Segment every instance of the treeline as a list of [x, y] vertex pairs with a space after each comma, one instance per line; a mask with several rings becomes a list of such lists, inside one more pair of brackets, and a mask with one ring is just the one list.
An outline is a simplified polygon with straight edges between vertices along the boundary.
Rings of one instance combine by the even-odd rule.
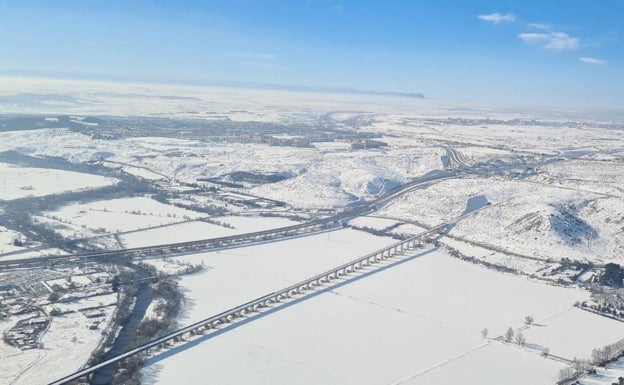
[[603, 366], [620, 358], [624, 355], [624, 339], [623, 339], [613, 344], [607, 345], [602, 348], [592, 350], [592, 355], [591, 360], [576, 360], [569, 366], [562, 369], [559, 373], [559, 379], [558, 384], [564, 384], [576, 379], [585, 373], [592, 374], [596, 374], [596, 370], [593, 366]]

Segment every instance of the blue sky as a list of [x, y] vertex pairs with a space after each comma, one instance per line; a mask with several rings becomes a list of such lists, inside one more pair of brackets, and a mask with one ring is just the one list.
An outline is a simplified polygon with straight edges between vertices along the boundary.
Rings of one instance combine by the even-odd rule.
[[364, 90], [420, 92], [433, 99], [491, 103], [606, 107], [621, 107], [624, 103], [624, 22], [624, 0], [515, 1], [385, 0], [276, 0], [168, 1], [96, 0], [14, 1], [0, 0], [0, 75], [41, 76], [132, 81], [199, 83], [221, 82], [274, 84], [356, 88]]

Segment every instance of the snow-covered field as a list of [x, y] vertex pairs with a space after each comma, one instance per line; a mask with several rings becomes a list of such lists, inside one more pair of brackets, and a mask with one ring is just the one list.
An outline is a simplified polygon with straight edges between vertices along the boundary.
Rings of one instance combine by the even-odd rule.
[[161, 203], [146, 197], [134, 197], [99, 201], [81, 204], [74, 204], [62, 207], [58, 210], [45, 212], [37, 219], [49, 221], [51, 225], [67, 235], [75, 237], [91, 235], [95, 232], [121, 232], [147, 228], [198, 218], [205, 215], [196, 212]]
[[0, 254], [17, 250], [23, 249], [23, 247], [17, 246], [16, 247], [14, 243], [16, 239], [19, 240], [23, 237], [20, 233], [8, 229], [4, 227], [0, 226]]
[[[175, 348], [175, 354], [163, 353], [163, 357], [154, 357], [145, 371], [149, 382], [166, 384], [179, 381], [191, 384], [209, 380], [223, 384], [255, 383], [260, 384], [292, 383], [305, 384], [329, 383], [352, 384], [444, 384], [448, 378], [466, 378], [480, 384], [546, 384], [554, 382], [562, 363], [541, 357], [538, 347], [552, 347], [552, 352], [586, 355], [624, 327], [617, 322], [588, 313], [583, 315], [585, 324], [594, 327], [592, 337], [578, 340], [572, 350], [559, 350], [559, 342], [579, 331], [577, 321], [559, 314], [573, 314], [572, 304], [588, 297], [585, 291], [546, 285], [508, 274], [502, 274], [460, 261], [435, 250], [423, 250], [413, 260], [382, 270], [363, 279], [356, 279], [252, 321], [240, 327], [188, 347]], [[212, 290], [216, 283], [208, 278], [223, 268], [217, 266], [213, 271], [182, 279], [192, 301], [186, 322], [220, 311], [231, 296], [230, 307], [243, 301], [238, 291], [250, 281], [258, 289], [257, 272], [232, 287], [223, 285], [217, 302], [224, 304], [220, 307], [206, 298]], [[481, 329], [488, 328], [492, 338], [500, 335], [510, 326], [517, 330], [523, 329], [525, 315], [532, 315], [537, 321], [525, 331], [528, 345], [524, 348], [481, 337]], [[293, 276], [294, 264], [272, 272], [277, 277]], [[263, 246], [239, 250], [246, 255]], [[549, 323], [556, 319], [560, 321], [551, 327]], [[198, 307], [209, 311], [196, 313]]]
[[284, 241], [207, 253], [203, 253], [174, 257], [175, 260], [186, 261], [194, 264], [202, 263], [207, 267], [207, 271], [182, 277], [180, 283], [188, 300], [188, 306], [180, 320], [181, 324], [187, 324], [204, 318], [313, 275], [390, 244], [395, 241], [385, 237], [377, 237], [364, 232], [347, 229], [291, 239]]
[[528, 329], [525, 333], [528, 342], [539, 341], [539, 345], [550, 348], [550, 353], [570, 359], [576, 357], [580, 359], [591, 359], [591, 351], [588, 346], [599, 348], [615, 342], [624, 336], [624, 323], [591, 313], [578, 308], [572, 308], [537, 322], [536, 326]]
[[162, 244], [182, 242], [221, 237], [243, 233], [259, 231], [296, 224], [297, 223], [284, 218], [231, 217], [218, 217], [211, 219], [226, 224], [232, 227], [226, 227], [200, 221], [189, 222], [181, 224], [135, 232], [120, 236], [121, 240], [125, 247], [139, 247], [158, 244]]
[[116, 183], [116, 179], [75, 172], [51, 169], [24, 167], [0, 163], [0, 200], [9, 200], [31, 196], [42, 196], [59, 193], [67, 191], [73, 191], [100, 187]]

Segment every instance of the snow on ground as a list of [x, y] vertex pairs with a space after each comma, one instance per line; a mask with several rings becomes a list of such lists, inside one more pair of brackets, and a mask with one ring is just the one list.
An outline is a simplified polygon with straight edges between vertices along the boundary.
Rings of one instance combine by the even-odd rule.
[[603, 229], [611, 227], [597, 218], [589, 223], [582, 208], [594, 201], [595, 197], [580, 192], [560, 191], [553, 195], [547, 194], [542, 190], [542, 194], [536, 193], [531, 195], [515, 197], [509, 201], [483, 211], [461, 223], [453, 230], [455, 234], [461, 235], [468, 239], [493, 245], [503, 250], [511, 250], [522, 254], [557, 260], [562, 258], [585, 259], [597, 261], [618, 257], [608, 245], [615, 245]]
[[16, 254], [5, 254], [0, 256], [0, 260], [12, 260], [32, 258], [44, 256], [59, 255], [66, 255], [67, 253], [66, 251], [56, 248], [46, 248], [42, 249], [31, 250], [23, 249], [23, 251], [15, 250], [20, 252]]
[[495, 148], [478, 146], [463, 146], [461, 147], [455, 148], [458, 152], [472, 164], [480, 162], [486, 162], [493, 159], [504, 159], [512, 157], [514, 155], [509, 151]]
[[297, 223], [284, 218], [270, 217], [257, 218], [253, 217], [236, 217], [230, 216], [212, 218], [212, 220], [224, 223], [233, 227], [226, 227], [200, 221], [189, 222], [131, 233], [120, 236], [121, 240], [125, 247], [131, 248], [151, 245], [173, 243], [215, 238], [288, 226]]
[[400, 141], [382, 150], [341, 150], [335, 146], [323, 146], [304, 148], [286, 147], [247, 143], [209, 143], [193, 140], [147, 137], [112, 140], [94, 139], [63, 129], [44, 130], [6, 132], [1, 135], [7, 139], [0, 144], [0, 150], [15, 150], [32, 155], [61, 156], [75, 162], [93, 161], [102, 153], [112, 154], [106, 161], [120, 162], [136, 167], [126, 167], [126, 171], [142, 177], [148, 174], [163, 175], [185, 182], [195, 182], [199, 179], [222, 177], [233, 172], [240, 171], [263, 174], [280, 173], [293, 177], [277, 183], [262, 185], [250, 190], [257, 195], [287, 202], [293, 205], [307, 208], [343, 206], [360, 198], [368, 198], [388, 190], [409, 179], [442, 167], [440, 156], [445, 152], [440, 148]]
[[276, 183], [257, 187], [252, 190], [253, 194], [286, 202], [294, 206], [311, 208], [344, 206], [361, 198], [370, 198], [390, 190], [412, 178], [419, 176], [433, 169], [441, 169], [442, 165], [437, 154], [438, 148], [421, 147], [408, 149], [400, 148], [393, 148], [385, 150], [371, 150], [340, 152], [325, 152], [319, 161], [313, 163], [302, 173], [293, 178]]
[[539, 260], [528, 259], [498, 251], [489, 249], [458, 239], [446, 237], [440, 241], [445, 245], [450, 247], [469, 257], [474, 257], [482, 261], [513, 269], [524, 274], [533, 275], [544, 269], [547, 265]]
[[8, 229], [0, 225], [0, 254], [17, 250], [23, 249], [23, 247], [13, 245], [16, 239], [20, 240], [23, 238], [21, 234], [17, 232]]
[[120, 236], [122, 242], [125, 247], [130, 248], [161, 244], [175, 243], [227, 236], [239, 233], [232, 229], [200, 221], [177, 224], [170, 226], [144, 230], [145, 231], [134, 232]]
[[[409, 115], [404, 113], [400, 115], [386, 114], [378, 125], [379, 129], [385, 132], [389, 130], [402, 136], [413, 134], [419, 134], [428, 138], [447, 142], [451, 137], [453, 141], [470, 146], [468, 153], [478, 153], [471, 147], [487, 147], [530, 154], [548, 154], [553, 155], [562, 154], [563, 150], [586, 149], [590, 146], [595, 146], [592, 150], [604, 153], [618, 150], [624, 135], [620, 130], [594, 128], [589, 129], [581, 125], [575, 124], [569, 125], [561, 122], [561, 117], [545, 117], [546, 120], [559, 121], [559, 124], [538, 123], [527, 125], [508, 123], [499, 124], [482, 122], [478, 125], [453, 122], [428, 121], [422, 116], [409, 122]], [[517, 118], [519, 114], [510, 114], [506, 119]], [[480, 118], [485, 118], [487, 112], [481, 112]], [[501, 154], [491, 153], [495, 158]], [[448, 117], [455, 114], [449, 113]]]
[[600, 348], [606, 345], [611, 344], [621, 339], [624, 334], [624, 323], [591, 313], [578, 308], [571, 308], [563, 312], [542, 320], [537, 321], [535, 325], [524, 332], [528, 343], [538, 340], [540, 345], [550, 348], [550, 353], [570, 359], [576, 357], [580, 359], [591, 359], [591, 350], [587, 347]]
[[[151, 359], [145, 372], [150, 383], [166, 384], [178, 381], [190, 384], [211, 381], [222, 384], [252, 383], [257, 384], [398, 384], [405, 380], [410, 384], [431, 384], [446, 383], [448, 378], [468, 378], [481, 385], [505, 383], [520, 384], [552, 384], [562, 363], [540, 357], [538, 350], [483, 339], [479, 332], [486, 326], [492, 337], [500, 336], [507, 327], [522, 328], [525, 315], [532, 315], [538, 324], [546, 323], [558, 314], [568, 311], [574, 302], [589, 297], [585, 291], [546, 285], [508, 274], [503, 274], [455, 259], [439, 251], [426, 249], [410, 260], [294, 303], [273, 313], [267, 314], [225, 333], [187, 347], [182, 346]], [[240, 265], [245, 261], [245, 279], [232, 284], [231, 280], [222, 283], [216, 274], [225, 269], [213, 255], [214, 270], [181, 279], [192, 307], [185, 313], [184, 324], [243, 302], [241, 287], [262, 288], [259, 267], [274, 275], [273, 282], [279, 282], [279, 277], [291, 277], [301, 270], [298, 262], [272, 270], [274, 260], [265, 258], [273, 254], [261, 252], [267, 247], [286, 255], [291, 247], [278, 248], [272, 244], [232, 250], [230, 265]], [[594, 315], [589, 324], [598, 325], [607, 320], [610, 327], [597, 329], [593, 339], [580, 339], [579, 350], [588, 353], [604, 340], [614, 339], [614, 321]], [[558, 347], [551, 336], [527, 333], [527, 344]], [[563, 318], [553, 333], [565, 334], [578, 328], [576, 321]], [[302, 249], [290, 257], [299, 262], [300, 254], [324, 255], [320, 244], [313, 250]], [[244, 258], [255, 254], [258, 260]], [[217, 289], [219, 296], [211, 295]]]
[[17, 239], [24, 241], [25, 237], [20, 233], [8, 229], [4, 227], [0, 226], [0, 259], [14, 259], [38, 257], [42, 255], [52, 255], [65, 254], [65, 252], [59, 249], [49, 248], [41, 249], [37, 244], [39, 243], [32, 244], [28, 244], [28, 247], [14, 245], [14, 241]]
[[65, 206], [55, 211], [44, 212], [43, 216], [57, 221], [64, 225], [73, 225], [75, 230], [78, 227], [87, 229], [87, 234], [75, 234], [75, 236], [86, 235], [92, 235], [92, 231], [120, 232], [147, 228], [204, 216], [203, 214], [169, 205], [161, 203], [147, 197], [135, 197], [131, 198], [123, 198], [71, 205]]
[[398, 221], [390, 219], [362, 216], [349, 221], [349, 225], [359, 227], [365, 227], [374, 229], [378, 230], [382, 230], [395, 225], [399, 223]]
[[602, 193], [611, 194], [621, 197], [623, 192], [624, 180], [624, 173], [621, 171], [624, 166], [621, 162], [611, 161], [600, 161], [581, 159], [574, 159], [563, 162], [556, 162], [540, 168], [541, 173], [531, 178], [534, 180], [567, 187], [583, 189]]
[[491, 343], [481, 348], [473, 351], [458, 359], [451, 361], [443, 366], [392, 384], [395, 385], [435, 385], [456, 383], [459, 379], [460, 383], [480, 385], [491, 384], [522, 385], [554, 385], [559, 370], [565, 365], [550, 360], [546, 360], [532, 353], [512, 348], [496, 343]]
[[598, 367], [596, 375], [591, 375], [589, 374], [582, 376], [579, 380], [580, 385], [608, 385], [617, 384], [620, 377], [624, 377], [624, 357], [612, 363], [608, 364], [604, 367]]
[[289, 226], [297, 224], [298, 223], [287, 218], [279, 217], [261, 217], [239, 216], [222, 216], [211, 218], [215, 221], [226, 223], [234, 228], [234, 230], [240, 233], [244, 233], [260, 231]]
[[[8, 345], [2, 340], [0, 343], [0, 384], [6, 385], [11, 384], [16, 377], [39, 359], [39, 357], [43, 355], [43, 352], [38, 350], [27, 350], [23, 351], [17, 348]], [[0, 320], [0, 331], [3, 334], [11, 328], [17, 320], [17, 318], [9, 318], [7, 319]]]
[[616, 262], [620, 262], [619, 260], [624, 254], [624, 206], [622, 198], [605, 198], [596, 200], [583, 207], [580, 211], [579, 216], [598, 231], [598, 236], [606, 242], [605, 249], [602, 254], [605, 259], [611, 258]]
[[[93, 330], [87, 328], [92, 321], [79, 311], [52, 317], [52, 321], [48, 330], [42, 337], [43, 349], [35, 349], [22, 351], [7, 345], [0, 340], [0, 384], [23, 385], [43, 385], [59, 378], [59, 374], [65, 374], [73, 372], [81, 368], [89, 358], [92, 352], [98, 345], [102, 337], [102, 331], [111, 319], [114, 307], [110, 306], [101, 309], [105, 317], [99, 317], [100, 324], [98, 328]], [[114, 302], [115, 295], [111, 295], [89, 298], [69, 304], [63, 304], [65, 310], [76, 310], [81, 308]], [[0, 323], [0, 330], [5, 331], [12, 327], [19, 318], [14, 317]]]
[[[42, 385], [58, 379], [58, 373], [71, 373], [79, 369], [86, 363], [92, 352], [98, 345], [102, 336], [100, 330], [91, 330], [86, 327], [86, 317], [80, 313], [73, 313], [59, 317], [55, 317], [48, 331], [42, 339], [44, 346], [44, 352], [34, 368], [23, 373], [12, 385]], [[108, 308], [106, 323], [111, 320], [112, 310]]]
[[9, 200], [31, 196], [42, 196], [64, 192], [88, 189], [115, 184], [117, 179], [94, 175], [62, 170], [38, 168], [23, 167], [2, 163], [0, 163], [0, 200]]
[[395, 228], [391, 231], [393, 234], [408, 235], [415, 235], [423, 232], [426, 231], [426, 228], [414, 224], [408, 223], [407, 224], [403, 224]]
[[[364, 232], [348, 229], [342, 229], [336, 231], [252, 246], [207, 253], [203, 253], [173, 257], [174, 260], [187, 261], [194, 264], [203, 263], [209, 269], [200, 273], [181, 277], [180, 285], [184, 290], [189, 305], [180, 320], [181, 324], [187, 324], [201, 319], [308, 277], [348, 261], [395, 242], [390, 238], [374, 236]], [[156, 261], [148, 259], [144, 262]]]
[[[105, 160], [123, 163], [134, 167], [126, 167], [126, 171], [141, 177], [153, 178], [154, 173], [187, 182], [196, 182], [197, 178], [209, 178], [221, 176], [236, 171], [244, 171], [265, 173], [282, 172], [297, 173], [318, 159], [318, 151], [313, 148], [302, 148], [271, 146], [265, 144], [235, 143], [213, 143], [194, 140], [154, 137], [124, 138], [115, 140], [93, 139], [81, 134], [64, 129], [38, 130], [3, 132], [0, 144], [0, 151], [16, 150], [30, 155], [49, 156], [60, 156], [74, 162], [82, 162], [94, 160], [102, 153], [113, 154]], [[106, 165], [118, 167], [117, 163]]]
[[563, 257], [579, 259], [605, 260], [620, 257], [624, 246], [622, 239], [617, 234], [621, 232], [623, 219], [618, 213], [624, 210], [624, 203], [616, 198], [606, 198], [602, 195], [529, 183], [488, 179], [462, 179], [444, 180], [424, 190], [418, 190], [404, 195], [383, 210], [379, 214], [387, 217], [413, 221], [431, 226], [459, 216], [466, 210], [468, 200], [472, 197], [484, 196], [492, 206], [460, 222], [453, 229], [451, 234], [470, 240], [492, 245], [502, 250], [508, 250], [527, 255], [558, 260]]

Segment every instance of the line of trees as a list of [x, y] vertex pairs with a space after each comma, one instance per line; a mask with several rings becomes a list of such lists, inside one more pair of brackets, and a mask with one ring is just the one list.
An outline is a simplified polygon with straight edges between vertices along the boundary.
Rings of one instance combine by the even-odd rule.
[[[623, 339], [613, 344], [607, 345], [602, 348], [593, 349], [591, 360], [576, 360], [568, 367], [561, 369], [559, 376], [559, 383], [562, 384], [573, 380], [585, 373], [591, 373], [595, 374], [594, 366], [602, 366], [619, 358], [624, 355], [624, 339]], [[619, 382], [614, 385], [624, 385], [624, 382]]]

